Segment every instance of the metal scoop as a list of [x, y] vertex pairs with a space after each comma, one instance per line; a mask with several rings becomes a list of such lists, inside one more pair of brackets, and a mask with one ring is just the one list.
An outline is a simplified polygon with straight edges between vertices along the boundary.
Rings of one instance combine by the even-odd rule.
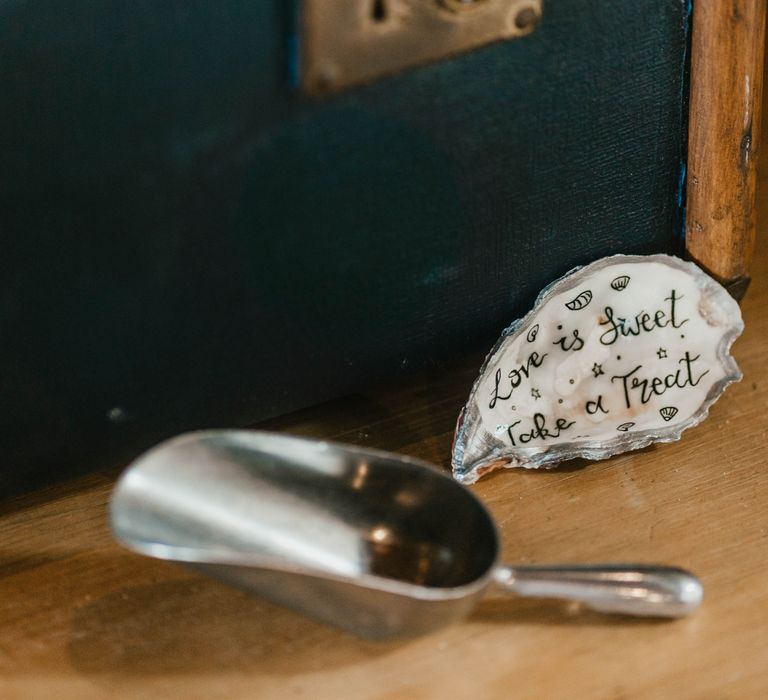
[[494, 521], [479, 500], [466, 488], [430, 465], [395, 454], [263, 432], [214, 431], [187, 434], [159, 445], [135, 461], [121, 477], [112, 496], [111, 518], [114, 535], [127, 547], [142, 554], [186, 564], [366, 638], [381, 639], [419, 635], [466, 615], [491, 583], [518, 595], [570, 599], [599, 611], [643, 616], [678, 617], [695, 610], [702, 598], [701, 583], [682, 569], [656, 566], [622, 565], [508, 567], [499, 563], [499, 538]]

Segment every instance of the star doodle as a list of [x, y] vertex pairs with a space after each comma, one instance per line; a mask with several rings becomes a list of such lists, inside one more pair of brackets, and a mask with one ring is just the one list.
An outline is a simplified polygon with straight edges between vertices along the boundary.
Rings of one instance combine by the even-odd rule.
[[595, 363], [594, 362], [592, 369], [595, 378], [596, 378], [601, 375], [604, 374], [601, 364]]
[[532, 388], [531, 391], [531, 396], [533, 396], [535, 400], [537, 400], [541, 397], [540, 391], [536, 388]]
[[663, 348], [659, 348], [657, 352], [659, 359], [663, 359], [667, 357], [667, 351]]

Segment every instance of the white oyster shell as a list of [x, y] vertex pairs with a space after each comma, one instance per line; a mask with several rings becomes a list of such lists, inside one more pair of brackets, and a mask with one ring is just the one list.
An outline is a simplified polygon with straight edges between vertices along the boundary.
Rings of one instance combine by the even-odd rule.
[[470, 484], [487, 472], [500, 467], [550, 467], [572, 458], [601, 459], [656, 442], [671, 442], [705, 418], [709, 408], [729, 384], [740, 379], [742, 374], [728, 350], [744, 328], [739, 307], [723, 287], [693, 264], [662, 254], [647, 256], [615, 255], [575, 270], [543, 290], [530, 314], [507, 329], [486, 360], [458, 422], [452, 462], [455, 479]]

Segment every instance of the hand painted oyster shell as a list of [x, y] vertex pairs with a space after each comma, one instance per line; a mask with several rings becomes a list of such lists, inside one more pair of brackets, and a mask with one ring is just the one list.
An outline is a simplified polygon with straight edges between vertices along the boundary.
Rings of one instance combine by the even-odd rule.
[[723, 287], [693, 264], [662, 254], [647, 256], [614, 255], [573, 271], [544, 289], [531, 312], [506, 330], [486, 360], [457, 424], [452, 463], [454, 477], [471, 484], [484, 474], [500, 467], [550, 467], [571, 458], [601, 459], [650, 444], [678, 440], [684, 430], [698, 424], [729, 384], [741, 379], [741, 372], [728, 350], [744, 328], [739, 307]]

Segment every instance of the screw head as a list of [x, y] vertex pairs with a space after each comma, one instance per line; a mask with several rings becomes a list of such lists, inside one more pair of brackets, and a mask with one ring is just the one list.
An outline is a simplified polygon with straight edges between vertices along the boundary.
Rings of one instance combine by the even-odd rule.
[[516, 14], [514, 22], [516, 27], [521, 30], [532, 30], [538, 22], [540, 18], [539, 14], [533, 7], [524, 7]]

